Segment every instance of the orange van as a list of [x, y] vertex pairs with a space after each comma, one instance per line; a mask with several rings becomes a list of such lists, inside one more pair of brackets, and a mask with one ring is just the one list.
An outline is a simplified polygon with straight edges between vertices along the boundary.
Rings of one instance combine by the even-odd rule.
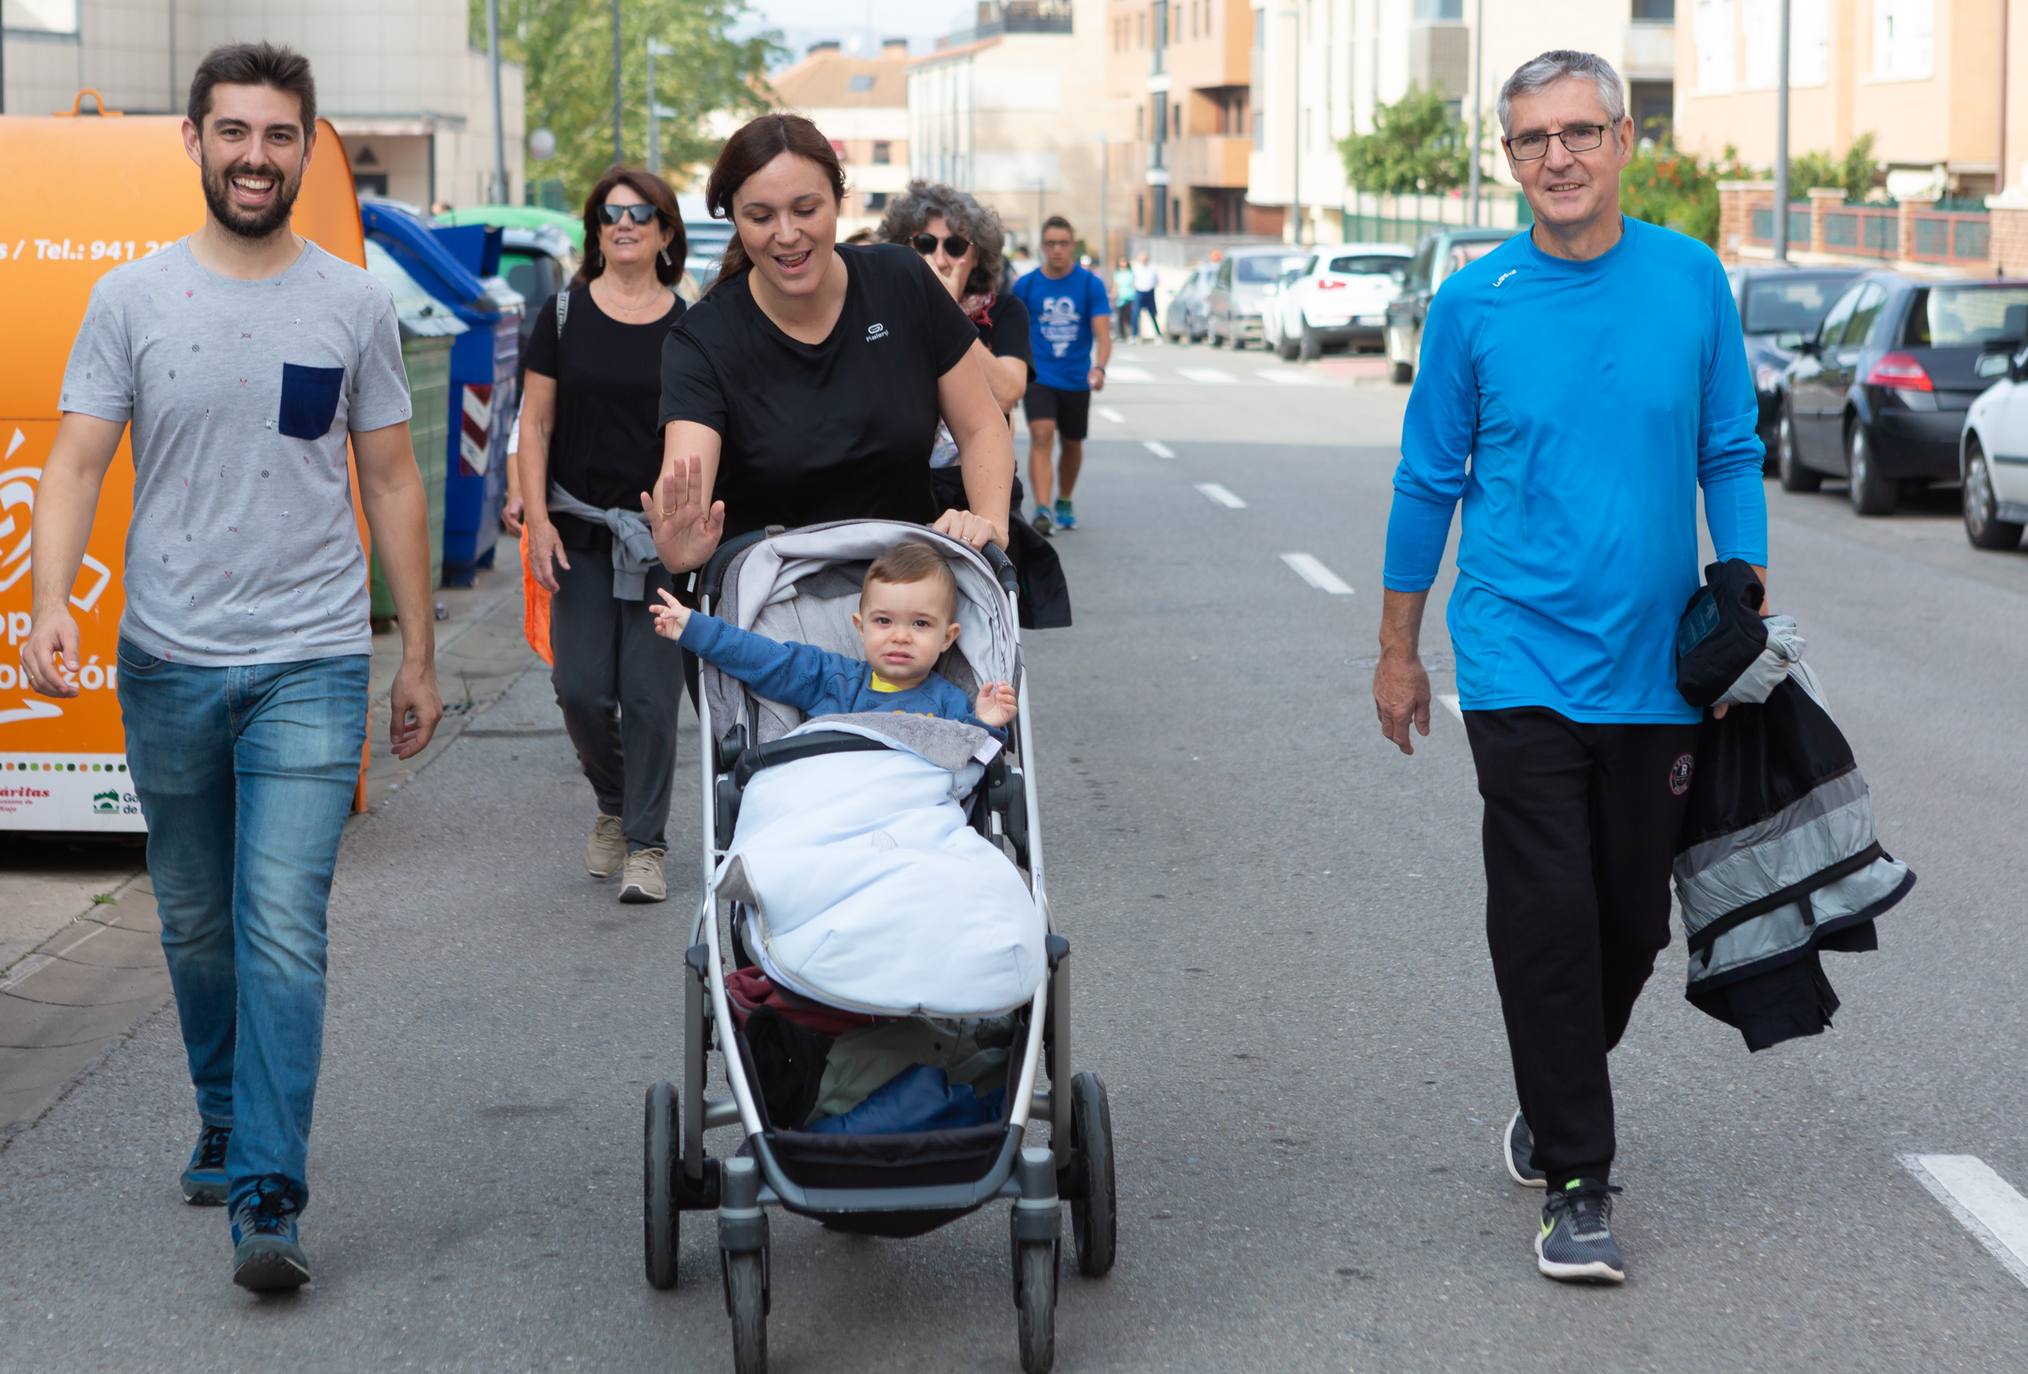
[[[132, 505], [133, 465], [126, 441], [108, 474], [71, 602], [81, 633], [80, 696], [59, 701], [32, 693], [21, 679], [19, 656], [31, 624], [31, 525], [37, 485], [58, 426], [60, 381], [92, 287], [100, 276], [121, 263], [151, 254], [202, 226], [205, 209], [198, 168], [184, 154], [180, 118], [79, 114], [86, 91], [69, 115], [0, 117], [0, 166], [6, 167], [6, 195], [0, 195], [0, 298], [8, 302], [8, 322], [0, 348], [0, 618], [7, 642], [0, 656], [0, 829], [46, 831], [139, 831], [145, 828], [126, 770], [123, 730], [116, 695], [115, 641], [123, 608], [123, 547]], [[314, 149], [294, 211], [294, 229], [337, 256], [364, 267], [364, 242], [349, 164], [340, 137], [320, 119]]]

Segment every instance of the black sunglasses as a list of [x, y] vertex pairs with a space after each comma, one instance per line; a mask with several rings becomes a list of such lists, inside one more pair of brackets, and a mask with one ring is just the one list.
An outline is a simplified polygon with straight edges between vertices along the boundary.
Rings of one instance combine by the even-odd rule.
[[[972, 247], [971, 241], [962, 235], [950, 234], [940, 240], [948, 257], [955, 259], [963, 257]], [[921, 232], [912, 236], [910, 242], [919, 254], [928, 256], [935, 252], [939, 242], [936, 236], [927, 232]]]
[[620, 204], [606, 203], [600, 206], [600, 215], [605, 225], [612, 226], [619, 225], [623, 219], [631, 219], [634, 224], [645, 226], [657, 217], [658, 212], [654, 206], [646, 203]]

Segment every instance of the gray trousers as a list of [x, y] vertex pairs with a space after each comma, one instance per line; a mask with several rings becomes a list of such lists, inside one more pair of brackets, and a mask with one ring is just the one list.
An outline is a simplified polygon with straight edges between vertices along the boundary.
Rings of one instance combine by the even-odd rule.
[[557, 571], [559, 587], [551, 606], [552, 682], [565, 725], [602, 814], [620, 816], [629, 851], [666, 847], [666, 828], [676, 756], [678, 703], [683, 689], [682, 654], [675, 641], [656, 635], [649, 607], [658, 603], [657, 589], [674, 590], [672, 576], [660, 567], [648, 571], [644, 602], [620, 601], [612, 596], [613, 573], [605, 552], [569, 550], [571, 569]]

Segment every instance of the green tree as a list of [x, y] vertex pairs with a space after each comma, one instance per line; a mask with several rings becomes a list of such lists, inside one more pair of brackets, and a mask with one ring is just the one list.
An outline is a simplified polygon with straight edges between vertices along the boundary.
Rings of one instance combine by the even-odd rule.
[[1346, 137], [1339, 145], [1349, 184], [1359, 191], [1390, 194], [1441, 193], [1463, 184], [1468, 176], [1469, 157], [1465, 127], [1438, 91], [1412, 87], [1398, 102], [1375, 109], [1373, 133]]
[[1791, 196], [1801, 197], [1811, 188], [1838, 188], [1843, 190], [1848, 201], [1857, 202], [1864, 200], [1873, 187], [1877, 169], [1873, 155], [1874, 135], [1869, 131], [1856, 138], [1841, 159], [1825, 151], [1808, 152], [1789, 159]]
[[1664, 140], [1639, 148], [1621, 176], [1621, 208], [1625, 213], [1648, 222], [1665, 225], [1716, 247], [1720, 215], [1718, 183], [1723, 180], [1747, 178], [1753, 173], [1739, 161], [1736, 149], [1728, 145], [1719, 159], [1708, 162], [1680, 151]]
[[[675, 50], [655, 61], [656, 98], [675, 114], [660, 121], [658, 140], [663, 171], [682, 190], [688, 168], [714, 159], [721, 141], [709, 131], [713, 115], [756, 113], [765, 108], [765, 67], [782, 51], [772, 32], [736, 39], [731, 30], [750, 15], [745, 0], [626, 0], [621, 7], [621, 128], [624, 159], [645, 166], [647, 153], [647, 42], [652, 37]], [[501, 47], [504, 58], [523, 64], [527, 129], [550, 128], [557, 140], [557, 153], [548, 163], [528, 163], [529, 181], [560, 180], [566, 205], [574, 209], [613, 161], [611, 5], [587, 0], [500, 0]], [[483, 50], [487, 34], [485, 0], [469, 0], [473, 42]]]

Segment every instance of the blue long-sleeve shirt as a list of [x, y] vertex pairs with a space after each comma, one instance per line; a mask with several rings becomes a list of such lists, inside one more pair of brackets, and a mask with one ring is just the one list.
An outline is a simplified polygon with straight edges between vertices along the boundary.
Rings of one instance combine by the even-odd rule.
[[879, 682], [869, 663], [798, 642], [781, 642], [739, 628], [703, 612], [692, 612], [678, 641], [681, 646], [744, 683], [765, 698], [799, 709], [807, 716], [869, 712], [895, 712], [936, 716], [982, 727], [1004, 742], [1006, 731], [985, 725], [975, 716], [964, 693], [949, 680], [933, 672], [914, 687], [899, 691]]
[[1698, 582], [1697, 488], [1718, 559], [1767, 564], [1767, 526], [1756, 400], [1735, 306], [1719, 261], [1705, 244], [1628, 217], [1619, 243], [1596, 259], [1576, 263], [1543, 254], [1525, 231], [1450, 277], [1431, 301], [1416, 383], [1407, 408], [1387, 536], [1384, 585], [1395, 592], [1426, 591], [1437, 577], [1455, 504], [1464, 500], [1458, 574], [1448, 611], [1461, 708], [1487, 710], [1540, 705], [1585, 722], [1690, 722], [1700, 717], [1675, 688], [1673, 633]]

